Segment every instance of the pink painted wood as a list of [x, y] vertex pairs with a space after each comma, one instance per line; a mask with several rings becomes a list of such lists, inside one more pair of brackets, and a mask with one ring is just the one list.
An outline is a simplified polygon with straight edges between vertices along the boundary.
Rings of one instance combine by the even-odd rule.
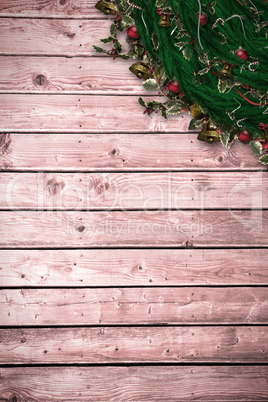
[[183, 325], [211, 325], [226, 324], [230, 325], [253, 324], [268, 324], [268, 309], [266, 299], [266, 289], [245, 287], [238, 288], [229, 286], [225, 289], [184, 287], [176, 288], [146, 288], [66, 289], [8, 289], [0, 291], [0, 302], [6, 304], [6, 308], [0, 312], [1, 324], [7, 326], [22, 325], [33, 326], [51, 326], [58, 325], [62, 326], [89, 325]]
[[[137, 96], [144, 93], [141, 82], [127, 70], [132, 61], [112, 60], [107, 56], [95, 54], [92, 44], [100, 45], [99, 38], [108, 36], [109, 21], [95, 8], [93, 0], [18, 0], [10, 2], [0, 0], [0, 114], [0, 182], [0, 279], [1, 315], [0, 344], [1, 368], [0, 399], [34, 401], [88, 400], [101, 401], [219, 400], [223, 401], [268, 400], [266, 359], [267, 323], [267, 185], [266, 170], [243, 144], [236, 144], [228, 151], [219, 144], [209, 145], [198, 141], [195, 133], [187, 132], [190, 115], [174, 116], [166, 122], [158, 115], [148, 118], [137, 102]], [[123, 227], [118, 236], [103, 229], [106, 223]], [[181, 187], [179, 210], [174, 199], [177, 188]], [[175, 230], [165, 232], [165, 226], [175, 224]], [[75, 367], [82, 363], [96, 366]], [[127, 230], [125, 224], [133, 225], [134, 229]], [[108, 367], [112, 363], [123, 365], [118, 367]], [[161, 233], [149, 232], [158, 227]]]
[[0, 230], [0, 246], [7, 248], [50, 248], [105, 247], [110, 248], [125, 247], [136, 247], [140, 248], [149, 247], [172, 247], [176, 248], [191, 247], [203, 247], [207, 248], [222, 247], [253, 247], [268, 246], [268, 211], [256, 210], [256, 212], [248, 211], [200, 211], [107, 211], [103, 212], [57, 211], [44, 212], [28, 211], [7, 211], [0, 212], [0, 219], [2, 223]]
[[0, 348], [1, 364], [59, 364], [82, 363], [86, 364], [125, 363], [179, 363], [183, 362], [192, 363], [197, 359], [201, 363], [267, 363], [267, 355], [264, 350], [267, 344], [268, 332], [262, 327], [223, 327], [162, 327], [148, 328], [144, 327], [112, 328], [108, 327], [94, 328], [46, 328], [0, 329], [1, 341]]
[[[148, 95], [148, 91], [143, 90], [142, 81], [130, 72], [128, 68], [133, 63], [133, 59], [126, 61], [117, 58], [113, 63], [109, 58], [104, 64], [104, 58], [94, 57], [88, 58], [74, 57], [70, 58], [60, 57], [52, 57], [2, 56], [0, 67], [0, 88], [1, 92], [12, 93], [61, 93], [75, 93], [80, 94], [85, 93], [93, 95], [100, 94], [133, 95]], [[158, 91], [152, 91], [151, 94], [158, 94]], [[107, 62], [109, 62], [109, 68], [107, 68]]]
[[95, 8], [95, 1], [89, 0], [41, 0], [16, 0], [16, 2], [9, 3], [8, 1], [2, 0], [0, 2], [0, 16], [28, 17], [59, 18], [88, 18], [92, 19], [103, 18], [103, 14]]
[[26, 400], [31, 398], [43, 402], [74, 400], [115, 401], [146, 401], [150, 400], [167, 401], [167, 395], [170, 401], [191, 401], [195, 399], [210, 401], [240, 401], [251, 400], [256, 402], [265, 400], [268, 392], [267, 377], [268, 371], [266, 366], [197, 366], [193, 364], [189, 366], [172, 365], [168, 366], [148, 366], [108, 367], [98, 365], [91, 367], [24, 367], [2, 368], [0, 390], [3, 397], [11, 399], [15, 397]]
[[[86, 95], [39, 95], [19, 94], [15, 95], [9, 94], [0, 95], [1, 104], [0, 102], [1, 124], [1, 130], [7, 132], [52, 132], [71, 133], [75, 132], [92, 133], [122, 133], [126, 132], [131, 133], [165, 132], [183, 132], [187, 131], [191, 119], [190, 115], [183, 113], [181, 115], [171, 116], [168, 120], [164, 120], [160, 114], [154, 114], [152, 118], [143, 114], [144, 109], [139, 105], [137, 97], [103, 96], [97, 95], [93, 97]], [[145, 100], [148, 101], [153, 97], [146, 97]], [[135, 119], [135, 125], [132, 124]]]
[[[226, 209], [250, 209], [257, 206], [255, 199], [255, 193], [262, 194], [262, 198], [258, 203], [260, 207], [268, 208], [268, 195], [265, 189], [268, 185], [268, 177], [266, 173], [254, 172], [233, 172], [230, 176], [230, 172], [191, 173], [193, 172], [141, 173], [39, 173], [22, 173], [6, 172], [0, 174], [0, 209], [27, 209], [88, 210], [140, 209], [144, 210], [157, 209]], [[240, 203], [243, 196], [243, 204]]]
[[[143, 171], [156, 172], [179, 171], [186, 170], [192, 172], [192, 179], [195, 180], [195, 170], [226, 170], [230, 171], [237, 170], [251, 170], [255, 174], [247, 173], [246, 182], [242, 180], [240, 190], [244, 190], [244, 185], [249, 186], [251, 182], [255, 183], [262, 180], [263, 174], [257, 172], [261, 170], [266, 173], [266, 167], [260, 164], [257, 157], [253, 155], [250, 148], [241, 143], [236, 143], [230, 150], [226, 150], [220, 143], [209, 144], [199, 141], [196, 134], [182, 133], [181, 135], [166, 133], [154, 133], [138, 134], [134, 131], [135, 127], [128, 122], [124, 121], [128, 131], [133, 131], [133, 134], [114, 134], [109, 132], [106, 136], [101, 133], [95, 134], [80, 133], [58, 134], [27, 133], [23, 134], [0, 134], [0, 165], [2, 170], [29, 171], [90, 172], [103, 171], [107, 172], [118, 171]], [[156, 130], [157, 126], [150, 120], [151, 130]], [[148, 129], [146, 117], [142, 126]], [[36, 116], [36, 124], [38, 124], [38, 116]], [[139, 110], [136, 115], [141, 116]], [[261, 187], [262, 192], [266, 187]], [[119, 124], [117, 131], [121, 128]]]
[[[38, 286], [49, 287], [61, 286], [67, 288], [71, 286], [81, 287], [88, 286], [94, 287], [121, 286], [157, 286], [161, 287], [170, 286], [219, 286], [223, 285], [238, 286], [253, 285], [268, 286], [268, 279], [267, 250], [263, 249], [167, 249], [126, 249], [92, 250], [84, 249], [78, 250], [62, 249], [60, 250], [0, 250], [1, 269], [0, 274], [0, 286], [23, 287], [27, 286], [34, 287]], [[216, 290], [221, 293], [221, 288]]]

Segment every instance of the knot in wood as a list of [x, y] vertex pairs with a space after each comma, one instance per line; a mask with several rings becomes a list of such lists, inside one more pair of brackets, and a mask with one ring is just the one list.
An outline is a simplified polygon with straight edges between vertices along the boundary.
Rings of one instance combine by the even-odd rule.
[[190, 240], [186, 241], [186, 245], [185, 243], [186, 248], [192, 248], [193, 246], [193, 242]]
[[44, 86], [46, 84], [47, 80], [45, 76], [41, 74], [37, 75], [33, 80], [34, 84], [38, 86]]
[[47, 184], [48, 190], [51, 196], [55, 196], [58, 195], [65, 186], [65, 184], [62, 180], [58, 180], [55, 178], [51, 179], [47, 182]]

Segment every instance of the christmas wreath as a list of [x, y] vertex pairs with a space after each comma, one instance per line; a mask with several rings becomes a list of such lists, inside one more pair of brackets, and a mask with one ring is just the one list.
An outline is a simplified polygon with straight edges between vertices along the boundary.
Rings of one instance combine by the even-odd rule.
[[[197, 138], [210, 143], [220, 141], [228, 149], [235, 140], [250, 144], [253, 154], [261, 155], [259, 159], [262, 164], [268, 165], [268, 104], [267, 100], [268, 90], [267, 84], [268, 48], [268, 0], [218, 0], [211, 1], [189, 0], [185, 1], [175, 0], [99, 0], [96, 5], [97, 9], [112, 17], [109, 37], [100, 40], [104, 43], [111, 43], [112, 47], [109, 51], [94, 45], [96, 52], [106, 53], [115, 59], [119, 57], [126, 60], [130, 58], [136, 59], [135, 63], [130, 67], [130, 71], [143, 80], [143, 85], [146, 90], [159, 90], [163, 96], [163, 101], [153, 100], [147, 103], [141, 96], [138, 101], [145, 109], [144, 113], [150, 114], [159, 109], [164, 118], [188, 110], [193, 118], [190, 122], [189, 129], [203, 127]], [[118, 38], [118, 32], [127, 32], [126, 39], [129, 46], [129, 51], [124, 53], [122, 44]]]

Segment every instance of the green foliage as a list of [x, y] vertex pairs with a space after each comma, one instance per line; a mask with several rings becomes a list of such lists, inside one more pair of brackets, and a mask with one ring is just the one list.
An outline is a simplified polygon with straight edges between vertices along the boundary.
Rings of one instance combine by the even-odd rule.
[[101, 53], [106, 53], [108, 52], [104, 49], [97, 46], [94, 46], [93, 44], [93, 48], [94, 48], [96, 52]]
[[260, 162], [265, 165], [268, 165], [268, 154], [264, 155], [262, 155], [259, 159]]
[[203, 119], [198, 120], [194, 119], [192, 119], [189, 124], [189, 125], [188, 129], [190, 130], [194, 130], [198, 128], [202, 125]]
[[143, 84], [144, 89], [149, 90], [154, 90], [158, 88], [158, 84], [155, 79], [149, 78], [151, 79], [147, 79]]
[[[159, 109], [163, 118], [189, 108], [194, 103], [198, 103], [207, 118], [210, 117], [222, 133], [220, 137], [223, 145], [228, 148], [236, 137], [239, 130], [239, 121], [243, 118], [243, 127], [252, 134], [251, 148], [254, 154], [259, 154], [263, 151], [259, 140], [264, 140], [264, 130], [259, 130], [259, 123], [268, 124], [267, 91], [268, 75], [267, 43], [268, 33], [267, 25], [268, 15], [268, 8], [262, 0], [254, 0], [254, 7], [249, 0], [231, 1], [202, 0], [202, 10], [208, 14], [208, 23], [200, 28], [198, 36], [198, 20], [196, 16], [199, 4], [194, 0], [183, 2], [179, 0], [152, 0], [148, 3], [141, 0], [135, 0], [135, 4], [143, 10], [136, 9], [129, 5], [126, 0], [114, 0], [118, 13], [110, 28], [110, 36], [100, 41], [104, 43], [112, 43], [113, 48], [109, 51], [96, 46], [93, 48], [98, 52], [125, 59], [131, 58], [144, 61], [154, 68], [154, 79], [147, 80], [142, 84], [146, 90], [159, 89], [165, 97], [163, 102], [152, 101], [147, 104], [141, 97], [138, 102], [145, 108], [146, 113], [151, 114], [154, 110]], [[117, 33], [124, 31], [133, 23], [137, 26], [140, 38], [136, 40], [126, 37], [129, 47], [128, 53], [123, 53], [122, 43], [117, 38]], [[156, 10], [160, 6], [163, 12], [170, 16], [171, 27], [163, 27], [158, 25], [160, 17]], [[177, 94], [167, 91], [168, 82], [177, 80], [183, 93]], [[221, 77], [223, 62], [232, 65], [232, 77]], [[247, 51], [249, 58], [245, 61], [235, 55], [240, 46]], [[190, 130], [200, 126], [203, 121], [190, 121]], [[218, 17], [225, 19], [223, 26], [220, 21], [213, 30], [213, 25]], [[253, 71], [249, 69], [250, 63], [258, 61], [258, 65], [253, 65]], [[259, 159], [263, 163], [268, 159], [266, 154]], [[241, 20], [236, 15], [241, 16]]]
[[260, 142], [258, 141], [254, 142], [251, 142], [251, 149], [254, 155], [260, 155], [262, 152], [262, 146]]

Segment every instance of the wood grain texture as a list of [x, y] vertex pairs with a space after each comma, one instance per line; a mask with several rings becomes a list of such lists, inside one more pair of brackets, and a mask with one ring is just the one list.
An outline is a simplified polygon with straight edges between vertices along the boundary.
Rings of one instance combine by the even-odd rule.
[[[95, 94], [137, 95], [135, 96], [146, 94], [148, 97], [148, 91], [143, 90], [142, 81], [130, 72], [128, 68], [133, 63], [133, 59], [126, 61], [117, 58], [114, 62], [109, 58], [105, 59], [96, 57], [88, 58], [44, 57], [4, 56], [2, 56], [0, 67], [0, 91], [8, 93], [67, 93], [80, 93]], [[158, 92], [150, 92], [151, 95]]]
[[[0, 55], [43, 55], [72, 56], [94, 56], [98, 57], [102, 54], [97, 54], [92, 46], [95, 45], [110, 49], [110, 44], [102, 46], [100, 39], [109, 36], [109, 30], [111, 23], [106, 17], [100, 21], [89, 20], [58, 19], [30, 19], [8, 18], [2, 18], [0, 26]], [[102, 55], [104, 58], [110, 56]]]
[[268, 247], [268, 210], [240, 211], [185, 211], [180, 211], [125, 211], [85, 212], [51, 211], [47, 212], [25, 211], [0, 211], [0, 219], [2, 223], [0, 230], [0, 246], [7, 248], [28, 248], [65, 247], [69, 248], [84, 247], [150, 247], [206, 247], [210, 248], [217, 247]]
[[[267, 171], [266, 167], [260, 164], [257, 157], [253, 155], [250, 148], [241, 143], [236, 143], [227, 151], [220, 143], [208, 144], [197, 140], [197, 134], [186, 133], [181, 135], [175, 134], [112, 134], [107, 135], [99, 134], [38, 134], [34, 133], [16, 134], [2, 133], [0, 137], [0, 164], [1, 170], [34, 171], [88, 171], [103, 171], [107, 172], [118, 171], [136, 171], [143, 170], [147, 171], [216, 170], [238, 170]], [[145, 118], [143, 125], [148, 129], [156, 129], [153, 120]], [[125, 121], [124, 125], [128, 125], [128, 130], [133, 130], [134, 125]], [[187, 118], [179, 119], [176, 124], [180, 127], [179, 122], [186, 123]], [[121, 127], [113, 127], [114, 132]], [[57, 119], [66, 117], [65, 113]], [[140, 110], [136, 113], [141, 117]]]
[[103, 14], [95, 8], [96, 1], [92, 0], [12, 0], [11, 3], [5, 0], [0, 0], [0, 16], [30, 17], [55, 18], [94, 18], [94, 19], [103, 18]]
[[[56, 95], [22, 94], [13, 95], [11, 94], [2, 94], [0, 97], [0, 110], [1, 116], [0, 131], [15, 132], [63, 132], [106, 133], [121, 133], [128, 132], [132, 133], [163, 132], [174, 132], [178, 133], [187, 131], [191, 118], [189, 114], [184, 113], [174, 116], [166, 120], [159, 114], [155, 113], [152, 118], [143, 114], [144, 108], [139, 105], [137, 97], [117, 96], [111, 96], [65, 95]], [[146, 97], [145, 100], [152, 99]]]
[[178, 173], [174, 172], [160, 173], [98, 173], [94, 174], [62, 173], [7, 173], [0, 173], [0, 209], [33, 209], [42, 210], [53, 209], [62, 210], [67, 209], [71, 210], [132, 209], [148, 210], [153, 209], [222, 209], [226, 208], [233, 209], [249, 209], [253, 207], [268, 208], [268, 195], [266, 189], [268, 185], [268, 174], [260, 172], [235, 172], [231, 175], [227, 172], [196, 173], [188, 172]]
[[268, 324], [268, 308], [266, 288], [237, 288], [233, 287], [227, 288], [154, 288], [128, 288], [68, 289], [10, 289], [0, 290], [1, 304], [0, 321], [2, 326], [16, 326], [33, 325], [37, 326], [68, 325], [109, 325], [180, 324]]
[[168, 396], [170, 401], [248, 401], [266, 401], [268, 390], [267, 376], [268, 372], [267, 366], [207, 366], [203, 367], [193, 366], [182, 367], [178, 366], [138, 366], [134, 367], [53, 367], [1, 368], [1, 376], [0, 389], [2, 397], [11, 400], [15, 397], [23, 402], [50, 401], [75, 401], [79, 400], [94, 401], [166, 401]]
[[0, 334], [1, 341], [0, 350], [1, 364], [64, 364], [85, 363], [89, 364], [98, 363], [171, 363], [185, 362], [222, 363], [267, 363], [267, 355], [266, 351], [268, 334], [267, 329], [263, 327], [193, 327], [189, 328], [171, 327], [160, 327], [150, 328], [144, 327], [122, 328], [103, 327], [101, 328], [63, 328], [1, 329]]
[[0, 286], [22, 287], [27, 286], [74, 286], [78, 287], [85, 286], [152, 286], [185, 285], [189, 286], [202, 285], [268, 285], [267, 249], [207, 249], [182, 249], [178, 250], [172, 249], [152, 250], [140, 249], [90, 250], [86, 249], [78, 250], [71, 250], [0, 250]]

